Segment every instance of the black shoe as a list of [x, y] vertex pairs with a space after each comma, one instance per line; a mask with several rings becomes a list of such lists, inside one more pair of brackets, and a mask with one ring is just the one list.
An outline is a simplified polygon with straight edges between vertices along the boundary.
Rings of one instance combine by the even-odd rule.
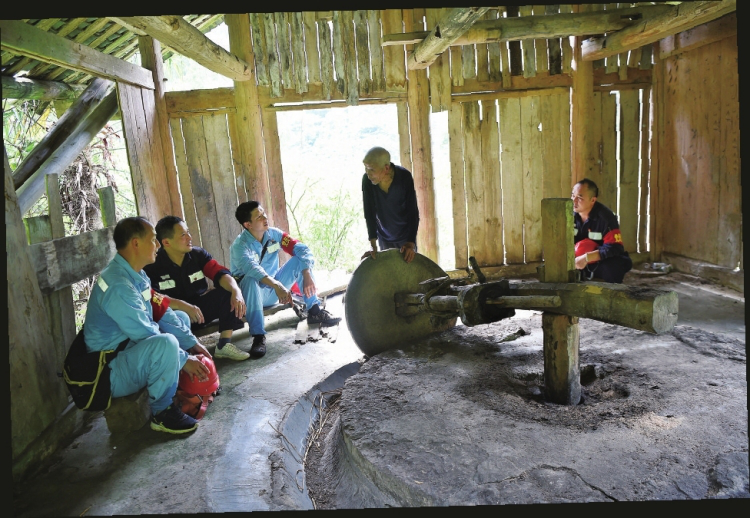
[[320, 324], [325, 327], [337, 325], [341, 321], [341, 317], [335, 317], [325, 309], [320, 309], [315, 315], [309, 314], [307, 318], [308, 324]]
[[198, 421], [182, 412], [179, 408], [172, 404], [157, 414], [152, 416], [150, 426], [152, 430], [176, 434], [180, 434], [194, 431], [198, 426]]
[[261, 335], [253, 335], [254, 337], [253, 343], [250, 350], [250, 356], [253, 358], [259, 358], [263, 357], [266, 353], [266, 345], [265, 347], [266, 338], [265, 334]]

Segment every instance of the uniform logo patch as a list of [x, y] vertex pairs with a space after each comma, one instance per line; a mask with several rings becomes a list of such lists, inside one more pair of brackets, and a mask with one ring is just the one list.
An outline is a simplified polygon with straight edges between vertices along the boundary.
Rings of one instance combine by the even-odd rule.
[[148, 301], [150, 299], [151, 295], [151, 290], [149, 287], [142, 292], [142, 297], [143, 297], [145, 301]]
[[174, 280], [166, 280], [168, 281], [163, 281], [159, 282], [159, 288], [160, 290], [164, 290], [172, 288], [174, 288], [176, 285]]
[[106, 292], [106, 291], [108, 288], [108, 286], [106, 282], [100, 277], [99, 277], [97, 281], [97, 285], [99, 286], [102, 291], [102, 292]]
[[269, 253], [273, 253], [278, 251], [281, 247], [281, 245], [277, 242], [274, 243], [268, 246], [267, 251]]
[[589, 231], [589, 238], [593, 240], [601, 240], [602, 238], [602, 233], [600, 232], [595, 232]]

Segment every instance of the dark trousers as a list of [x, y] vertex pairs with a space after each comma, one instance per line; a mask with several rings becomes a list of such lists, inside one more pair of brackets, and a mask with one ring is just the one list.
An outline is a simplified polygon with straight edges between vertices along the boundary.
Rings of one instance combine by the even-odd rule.
[[632, 269], [632, 259], [626, 255], [612, 257], [589, 264], [582, 271], [584, 280], [602, 279], [603, 281], [613, 283], [622, 283], [625, 274]]
[[245, 324], [242, 319], [237, 318], [235, 314], [230, 307], [231, 293], [221, 287], [217, 287], [206, 292], [202, 296], [185, 301], [199, 307], [204, 317], [204, 324], [191, 324], [191, 330], [195, 331], [208, 325], [218, 318], [219, 322], [219, 332], [227, 330], [238, 330], [243, 328]]

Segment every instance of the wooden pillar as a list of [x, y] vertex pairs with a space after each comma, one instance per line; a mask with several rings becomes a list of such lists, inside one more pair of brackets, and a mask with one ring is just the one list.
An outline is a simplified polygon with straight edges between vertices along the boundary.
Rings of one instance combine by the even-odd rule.
[[[572, 118], [571, 122], [572, 142], [572, 164], [573, 178], [575, 182], [592, 175], [598, 171], [598, 151], [595, 144], [596, 135], [591, 130], [590, 125], [594, 119], [593, 102], [594, 98], [593, 85], [593, 61], [583, 61], [581, 43], [585, 37], [576, 37], [573, 51], [572, 74]], [[589, 12], [592, 6], [584, 4], [579, 6], [579, 12]]]
[[[412, 169], [417, 197], [420, 219], [419, 229], [417, 237], [418, 252], [434, 261], [438, 262], [437, 243], [437, 234], [434, 185], [432, 163], [429, 116], [430, 111], [429, 86], [426, 68], [421, 70], [409, 70], [407, 76], [407, 101], [409, 116], [409, 128], [411, 137]], [[411, 16], [407, 16], [408, 10], [404, 10], [405, 31], [413, 31], [413, 20]]]
[[160, 193], [160, 195], [166, 194], [169, 198], [169, 205], [171, 214], [184, 219], [175, 161], [173, 143], [170, 132], [169, 119], [167, 112], [165, 100], [164, 79], [162, 55], [160, 42], [149, 36], [140, 36], [138, 40], [142, 66], [152, 71], [154, 86], [154, 103], [156, 111], [156, 122], [161, 143], [164, 162], [164, 170], [166, 177], [167, 193]]
[[650, 154], [650, 203], [649, 214], [650, 260], [660, 261], [663, 248], [663, 229], [660, 225], [663, 195], [661, 179], [660, 155], [664, 142], [664, 96], [666, 86], [664, 82], [664, 61], [660, 58], [659, 41], [653, 44], [654, 61], [652, 77], [652, 98], [650, 114], [652, 132]]
[[[277, 211], [285, 209], [285, 200], [272, 200], [270, 194], [263, 136], [261, 115], [254, 69], [251, 65], [250, 78], [246, 81], [234, 81], [234, 90], [236, 113], [236, 131], [240, 147], [234, 155], [235, 175], [242, 175], [246, 178], [247, 200], [259, 200], [273, 219]], [[226, 14], [225, 20], [229, 33], [230, 52], [253, 66], [255, 62], [250, 29], [249, 14]]]
[[[579, 332], [578, 317], [544, 312], [542, 316], [544, 367], [545, 390], [547, 399], [556, 403], [570, 405], [579, 404], [581, 393], [579, 357]], [[565, 198], [542, 199], [542, 234], [544, 246], [544, 282], [553, 282], [568, 283], [574, 280], [575, 272], [573, 234], [574, 226], [572, 200]]]

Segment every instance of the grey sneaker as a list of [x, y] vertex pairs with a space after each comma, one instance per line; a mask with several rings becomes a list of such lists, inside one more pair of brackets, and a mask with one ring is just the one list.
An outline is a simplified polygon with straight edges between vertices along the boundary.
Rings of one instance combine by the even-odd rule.
[[221, 349], [217, 347], [214, 352], [214, 358], [224, 358], [239, 361], [248, 359], [250, 356], [250, 354], [237, 348], [234, 344], [230, 343], [226, 343]]

